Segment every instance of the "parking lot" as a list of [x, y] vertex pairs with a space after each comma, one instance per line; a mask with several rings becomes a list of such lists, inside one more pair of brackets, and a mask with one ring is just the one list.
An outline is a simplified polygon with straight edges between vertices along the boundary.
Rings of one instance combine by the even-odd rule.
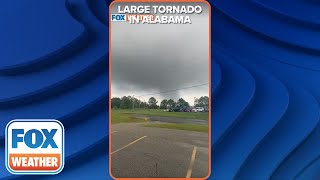
[[208, 141], [208, 133], [202, 132], [186, 131], [182, 130], [144, 127], [145, 124], [160, 123], [160, 122], [151, 121], [146, 123], [129, 123], [113, 124], [111, 134], [111, 172], [114, 177], [129, 177], [133, 178], [144, 177], [164, 177], [179, 178], [192, 177], [203, 178], [207, 176], [209, 172]]

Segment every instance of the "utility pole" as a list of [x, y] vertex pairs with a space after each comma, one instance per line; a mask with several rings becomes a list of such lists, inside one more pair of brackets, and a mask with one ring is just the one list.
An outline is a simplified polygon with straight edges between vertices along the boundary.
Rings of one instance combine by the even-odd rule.
[[132, 103], [132, 108], [134, 111], [134, 96], [133, 94]]
[[142, 96], [137, 97], [139, 98], [139, 110], [140, 108], [140, 103], [141, 105], [140, 97]]

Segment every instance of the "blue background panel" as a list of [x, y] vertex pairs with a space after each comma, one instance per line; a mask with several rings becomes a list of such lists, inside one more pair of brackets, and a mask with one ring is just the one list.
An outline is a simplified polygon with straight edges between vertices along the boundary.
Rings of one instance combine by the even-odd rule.
[[[227, 107], [220, 111], [225, 113], [221, 118], [212, 119], [212, 129], [216, 129], [219, 134], [212, 132], [213, 140], [219, 139], [218, 143], [213, 143], [212, 154], [212, 169], [210, 178], [218, 180], [290, 180], [294, 179], [305, 180], [320, 179], [320, 142], [319, 110], [320, 92], [320, 58], [319, 24], [320, 12], [316, 9], [320, 2], [314, 1], [286, 0], [282, 1], [268, 0], [253, 0], [249, 1], [243, 0], [212, 0], [212, 57], [212, 61], [220, 63], [221, 79], [219, 90], [212, 99], [212, 108]], [[254, 92], [249, 105], [240, 103], [253, 89], [249, 87], [255, 87]], [[232, 101], [219, 99], [227, 99], [226, 94], [237, 94]], [[235, 114], [240, 109], [246, 109], [236, 117], [231, 117], [230, 114]], [[225, 124], [233, 121], [232, 125], [227, 128]], [[240, 82], [243, 86], [234, 87]], [[244, 71], [235, 71], [241, 67]], [[233, 84], [228, 88], [227, 84]], [[244, 85], [246, 90], [242, 90]], [[219, 92], [224, 88], [224, 92]]]
[[35, 0], [28, 0], [24, 1], [14, 0], [8, 1], [6, 0], [1, 2], [0, 11], [1, 32], [0, 35], [1, 42], [0, 46], [1, 52], [0, 73], [8, 72], [13, 73], [16, 71], [40, 64], [51, 63], [65, 57], [71, 53], [80, 49], [85, 43], [82, 43], [87, 39], [85, 27], [71, 16], [64, 0], [49, 1]]
[[[0, 153], [3, 161], [0, 161], [0, 179], [109, 179], [108, 154], [108, 29], [106, 16], [109, 2], [102, 0], [56, 0], [52, 1], [32, 0], [21, 1], [13, 0], [0, 1], [0, 21], [1, 25], [0, 34], [1, 41], [0, 46], [0, 112], [1, 116], [0, 127], [3, 131], [0, 131]], [[12, 175], [6, 170], [4, 162], [5, 150], [4, 141], [4, 128], [11, 119], [45, 118], [59, 119], [65, 126], [65, 168], [60, 174], [52, 176], [34, 176]]]
[[[280, 2], [273, 0], [263, 1], [227, 0], [221, 1], [210, 1], [212, 5], [212, 157], [212, 167], [210, 179], [223, 180], [241, 179], [246, 180], [289, 180], [293, 179], [306, 180], [320, 179], [320, 127], [319, 123], [320, 79], [320, 40], [320, 13], [317, 8], [319, 1], [301, 1], [297, 0]], [[60, 174], [53, 176], [21, 176], [11, 175], [5, 168], [4, 161], [0, 161], [0, 179], [109, 179], [108, 152], [108, 8], [110, 1], [98, 0], [57, 0], [53, 1], [27, 0], [23, 1], [11, 0], [2, 0], [0, 8], [0, 58], [0, 111], [1, 117], [0, 128], [4, 128], [10, 120], [21, 118], [48, 118], [59, 119], [65, 124], [66, 134], [66, 161], [65, 168]], [[4, 131], [0, 131], [0, 151], [4, 160]]]

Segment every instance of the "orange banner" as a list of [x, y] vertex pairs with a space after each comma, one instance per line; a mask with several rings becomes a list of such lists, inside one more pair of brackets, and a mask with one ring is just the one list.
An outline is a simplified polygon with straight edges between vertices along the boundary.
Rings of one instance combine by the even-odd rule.
[[9, 160], [8, 158], [10, 168], [15, 171], [35, 171], [33, 170], [39, 171], [43, 170], [44, 171], [54, 171], [59, 169], [61, 165], [61, 155], [59, 154], [9, 154]]

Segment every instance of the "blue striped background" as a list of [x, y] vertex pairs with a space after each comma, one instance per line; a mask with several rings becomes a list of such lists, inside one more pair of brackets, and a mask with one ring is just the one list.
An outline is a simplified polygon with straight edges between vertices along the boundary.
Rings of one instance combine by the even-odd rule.
[[320, 127], [319, 123], [320, 79], [320, 39], [320, 14], [318, 1], [285, 0], [281, 1], [271, 0], [216, 0], [211, 2], [213, 7], [212, 16], [212, 66], [213, 87], [212, 116], [212, 179], [223, 180], [235, 179], [240, 180], [290, 180], [294, 179], [303, 180], [314, 180], [320, 178]]
[[[0, 127], [3, 131], [0, 131], [1, 145], [0, 149], [2, 157], [0, 163], [0, 178], [5, 179], [13, 178], [18, 179], [105, 179], [109, 177], [108, 162], [108, 31], [107, 21], [108, 3], [102, 0], [53, 0], [49, 1], [37, 0], [3, 0], [0, 7], [0, 59]], [[20, 118], [49, 118], [61, 120], [65, 127], [65, 168], [60, 174], [52, 176], [20, 176], [12, 175], [5, 169], [4, 158], [4, 127], [11, 120]]]
[[[319, 61], [320, 47], [320, 16], [317, 1], [284, 0], [280, 2], [273, 0], [220, 0], [211, 1], [212, 7], [212, 167], [210, 179], [225, 180], [233, 179], [254, 180], [260, 179], [285, 180], [297, 179], [301, 180], [318, 179], [320, 174], [320, 132], [319, 119], [320, 83], [320, 65]], [[108, 72], [108, 3], [103, 0], [58, 0], [50, 1], [36, 0], [2, 0], [0, 8], [0, 120], [1, 153], [4, 160], [4, 127], [10, 120], [20, 118], [53, 118], [62, 121], [66, 129], [66, 167], [58, 176], [13, 176], [5, 168], [4, 161], [0, 162], [0, 179], [105, 179], [108, 175]]]

